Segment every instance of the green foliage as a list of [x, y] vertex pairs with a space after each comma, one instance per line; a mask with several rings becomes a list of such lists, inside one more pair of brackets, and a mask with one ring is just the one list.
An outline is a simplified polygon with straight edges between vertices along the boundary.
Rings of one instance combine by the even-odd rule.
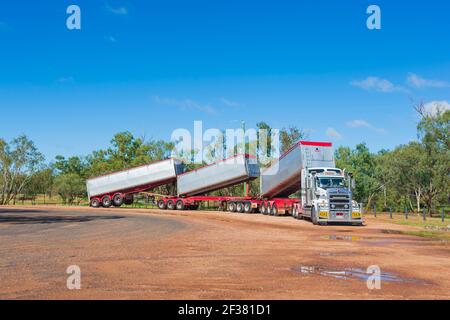
[[64, 204], [73, 204], [75, 200], [85, 197], [86, 193], [86, 188], [85, 181], [78, 175], [74, 173], [68, 173], [66, 174], [62, 174], [56, 177], [54, 181], [54, 190], [63, 200]]
[[43, 155], [38, 150], [32, 141], [23, 135], [12, 140], [9, 144], [0, 138], [0, 172], [1, 176], [0, 181], [0, 205], [8, 204], [16, 198], [19, 193], [21, 193], [30, 181], [32, 175], [42, 167], [44, 159]]

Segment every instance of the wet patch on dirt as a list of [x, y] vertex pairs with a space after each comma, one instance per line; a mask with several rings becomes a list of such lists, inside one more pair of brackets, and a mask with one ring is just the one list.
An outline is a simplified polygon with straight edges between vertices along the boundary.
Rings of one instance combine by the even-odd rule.
[[355, 252], [323, 252], [319, 254], [321, 255], [319, 256], [324, 257], [339, 257], [348, 256], [352, 256], [361, 255]]
[[[319, 275], [329, 277], [331, 277], [342, 280], [354, 280], [367, 281], [374, 273], [369, 273], [364, 270], [360, 268], [334, 268], [319, 266], [298, 266], [291, 269], [293, 271], [299, 273], [303, 275]], [[381, 271], [380, 278], [381, 282], [405, 283], [409, 283], [413, 284], [424, 285], [428, 283], [420, 279], [408, 278], [404, 278], [394, 273], [386, 272]]]

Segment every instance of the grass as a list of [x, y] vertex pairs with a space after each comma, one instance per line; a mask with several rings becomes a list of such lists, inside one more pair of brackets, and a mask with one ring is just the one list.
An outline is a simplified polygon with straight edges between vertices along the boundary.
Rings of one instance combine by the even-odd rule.
[[441, 217], [431, 217], [427, 216], [424, 222], [422, 215], [410, 214], [406, 220], [404, 213], [393, 213], [393, 217], [391, 220], [389, 213], [378, 213], [376, 218], [371, 214], [365, 214], [373, 219], [389, 223], [400, 225], [410, 226], [418, 228], [420, 230], [416, 230], [400, 231], [404, 234], [437, 240], [450, 241], [450, 218], [446, 217], [443, 223]]

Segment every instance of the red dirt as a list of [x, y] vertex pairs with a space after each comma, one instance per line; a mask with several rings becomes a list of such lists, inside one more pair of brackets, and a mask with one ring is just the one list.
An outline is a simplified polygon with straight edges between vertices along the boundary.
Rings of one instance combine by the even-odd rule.
[[[448, 243], [400, 234], [387, 234], [382, 230], [415, 230], [414, 227], [395, 225], [368, 218], [366, 227], [338, 226], [315, 226], [307, 221], [299, 221], [289, 217], [278, 217], [217, 212], [114, 209], [102, 209], [34, 206], [30, 207], [0, 207], [0, 299], [430, 299], [450, 299], [450, 247]], [[397, 276], [396, 281], [382, 281], [381, 290], [368, 290], [365, 279], [351, 278], [344, 279], [326, 274], [297, 272], [304, 267], [319, 267], [323, 270], [341, 271], [348, 268], [357, 268], [365, 271], [370, 265], [378, 265], [382, 271]], [[66, 268], [72, 264], [81, 267], [81, 290], [70, 291], [66, 287]]]

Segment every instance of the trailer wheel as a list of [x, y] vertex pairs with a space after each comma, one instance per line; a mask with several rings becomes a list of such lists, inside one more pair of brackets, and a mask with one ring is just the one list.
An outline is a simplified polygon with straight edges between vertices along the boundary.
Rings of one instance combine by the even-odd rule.
[[102, 206], [106, 208], [109, 208], [112, 204], [112, 202], [110, 196], [104, 196], [102, 199]]
[[247, 213], [252, 213], [252, 207], [251, 202], [245, 202], [244, 205], [244, 212]]
[[121, 194], [116, 194], [116, 196], [115, 194], [113, 198], [112, 202], [113, 200], [113, 205], [117, 207], [120, 207], [123, 203], [123, 198]]
[[164, 199], [163, 201], [162, 199], [158, 201], [157, 205], [160, 210], [164, 210], [167, 209], [166, 202], [165, 204]]
[[92, 200], [91, 198], [90, 205], [90, 206], [94, 208], [98, 208], [100, 207], [100, 203], [99, 199], [95, 198], [93, 198]]
[[176, 210], [183, 210], [185, 209], [185, 205], [183, 201], [182, 200], [178, 200], [176, 203]]
[[260, 213], [264, 214], [262, 215], [267, 215], [266, 207], [264, 203], [261, 203], [260, 206]]
[[318, 220], [317, 215], [315, 211], [315, 210], [314, 206], [311, 210], [311, 220], [313, 224], [314, 225], [318, 225]]
[[278, 209], [276, 204], [274, 203], [271, 210], [271, 215], [276, 216], [278, 216]]
[[268, 215], [272, 215], [272, 209], [270, 203], [267, 203], [266, 211]]
[[169, 200], [167, 203], [167, 209], [171, 210], [175, 210], [176, 209], [175, 204], [173, 200]]
[[228, 211], [231, 212], [236, 212], [236, 203], [234, 202], [228, 202], [227, 207], [228, 207]]
[[124, 203], [125, 205], [129, 205], [133, 204], [134, 200], [134, 198], [133, 194], [126, 194], [124, 199]]
[[240, 213], [243, 213], [244, 211], [244, 206], [242, 202], [238, 202], [236, 205], [236, 211]]

